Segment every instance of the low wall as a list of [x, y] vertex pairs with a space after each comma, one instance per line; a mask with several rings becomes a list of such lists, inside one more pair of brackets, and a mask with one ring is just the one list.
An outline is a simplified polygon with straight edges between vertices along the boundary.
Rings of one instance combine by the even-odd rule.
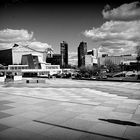
[[39, 79], [30, 79], [32, 80], [28, 79], [30, 80], [26, 80], [26, 83], [45, 83], [45, 80]]
[[0, 77], [0, 82], [4, 82], [5, 81], [5, 77]]

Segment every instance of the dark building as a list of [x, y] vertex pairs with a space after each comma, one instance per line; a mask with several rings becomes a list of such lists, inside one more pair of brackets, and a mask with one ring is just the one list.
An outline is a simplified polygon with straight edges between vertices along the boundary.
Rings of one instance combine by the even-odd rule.
[[89, 50], [88, 52], [87, 50], [87, 55], [92, 55], [93, 57], [94, 53], [94, 50]]
[[62, 60], [61, 65], [62, 67], [66, 68], [68, 65], [68, 45], [64, 40], [61, 44], [60, 42], [60, 52]]
[[109, 55], [107, 54], [102, 54], [102, 57], [107, 57]]
[[85, 42], [80, 42], [78, 49], [78, 67], [85, 66], [85, 56], [87, 53], [87, 43]]
[[7, 49], [5, 50], [0, 50], [0, 64], [4, 65], [5, 66], [12, 65], [12, 49]]
[[22, 55], [21, 64], [24, 65], [28, 65], [29, 67], [29, 69], [41, 69], [41, 64], [39, 63], [38, 56], [33, 56], [32, 54], [28, 54], [26, 55]]
[[52, 56], [51, 57], [47, 57], [46, 60], [47, 63], [51, 63], [51, 65], [60, 65], [61, 67], [62, 59], [61, 54], [52, 54]]

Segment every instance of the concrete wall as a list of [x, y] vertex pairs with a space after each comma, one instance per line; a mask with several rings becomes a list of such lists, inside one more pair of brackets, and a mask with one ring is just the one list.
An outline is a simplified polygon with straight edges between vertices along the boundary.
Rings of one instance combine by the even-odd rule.
[[0, 77], [0, 82], [4, 82], [5, 81], [5, 77]]
[[22, 80], [22, 76], [14, 76], [14, 81]]

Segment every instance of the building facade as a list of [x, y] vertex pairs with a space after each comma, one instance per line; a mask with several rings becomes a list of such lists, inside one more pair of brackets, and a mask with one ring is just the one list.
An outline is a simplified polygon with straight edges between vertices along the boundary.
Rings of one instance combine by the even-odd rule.
[[135, 61], [136, 63], [136, 56], [130, 55], [121, 55], [119, 56], [110, 56], [100, 57], [99, 60], [99, 64], [102, 65], [106, 65], [104, 64], [108, 61], [112, 61], [111, 62], [116, 65], [125, 64], [125, 62], [129, 62], [128, 61], [130, 62], [128, 63], [133, 62]]
[[93, 48], [92, 50], [88, 50], [87, 53], [87, 55], [85, 55], [85, 66], [93, 66], [98, 64], [98, 58], [97, 60], [98, 56], [98, 52], [97, 49]]
[[61, 44], [60, 42], [60, 50], [61, 58], [62, 62], [61, 60], [61, 65], [64, 69], [65, 68], [68, 66], [68, 42], [67, 44], [64, 40]]
[[43, 51], [38, 51], [33, 49], [26, 45], [27, 46], [23, 46], [21, 45], [15, 44], [12, 48], [4, 50], [0, 50], [0, 64], [5, 65], [3, 66], [14, 65], [21, 65], [23, 62], [23, 65], [27, 65], [26, 64], [31, 62], [32, 60], [32, 65], [34, 62], [34, 65], [38, 63], [40, 63], [40, 65], [44, 63], [45, 62], [46, 64], [46, 59], [47, 53], [45, 51], [41, 52]]
[[80, 42], [79, 46], [78, 47], [78, 67], [85, 66], [85, 56], [87, 53], [87, 43], [85, 42]]
[[60, 65], [61, 67], [62, 63], [62, 58], [61, 54], [53, 54], [51, 57], [47, 57], [46, 60], [47, 63], [51, 63], [51, 65]]
[[2, 64], [4, 66], [12, 65], [13, 61], [12, 56], [12, 49], [7, 49], [5, 50], [0, 50], [0, 64]]
[[93, 66], [93, 56], [91, 55], [85, 55], [85, 66]]
[[95, 58], [99, 57], [98, 56], [98, 50], [94, 48], [92, 50], [88, 50], [87, 53], [87, 55], [91, 55]]
[[25, 46], [17, 45], [14, 47], [13, 45], [12, 50], [12, 58], [13, 64], [21, 64], [22, 57], [25, 55], [30, 55], [31, 54], [32, 55], [32, 59], [39, 59], [37, 60], [41, 63], [45, 62], [45, 60], [47, 53], [44, 52], [46, 51], [38, 51], [29, 47], [28, 45]]

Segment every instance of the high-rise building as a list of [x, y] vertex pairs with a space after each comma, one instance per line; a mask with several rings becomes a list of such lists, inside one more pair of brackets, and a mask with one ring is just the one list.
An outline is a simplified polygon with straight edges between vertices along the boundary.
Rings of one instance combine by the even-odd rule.
[[60, 51], [62, 59], [62, 63], [61, 64], [63, 68], [66, 68], [68, 65], [68, 42], [67, 44], [64, 40], [61, 44], [60, 42]]
[[78, 49], [78, 67], [85, 66], [85, 56], [87, 53], [87, 43], [82, 41], [83, 42], [80, 42]]

